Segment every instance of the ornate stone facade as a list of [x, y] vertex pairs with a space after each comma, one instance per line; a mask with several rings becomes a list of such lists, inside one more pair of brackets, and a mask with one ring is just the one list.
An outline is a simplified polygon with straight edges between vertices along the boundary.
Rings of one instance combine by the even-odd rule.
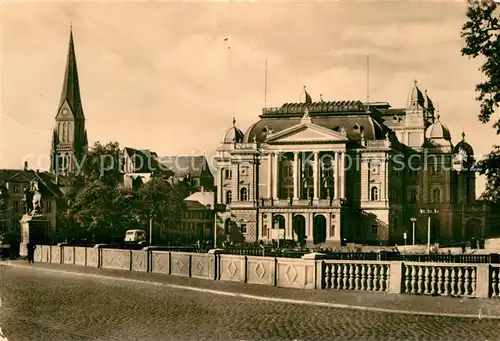
[[[403, 243], [405, 234], [410, 244], [413, 235], [411, 218], [415, 218], [415, 241], [426, 241], [430, 209], [437, 211], [430, 218], [431, 242], [440, 242], [463, 239], [488, 234], [484, 216], [485, 208], [475, 202], [475, 174], [471, 167], [474, 157], [472, 148], [464, 139], [454, 147], [449, 130], [441, 122], [427, 93], [422, 93], [415, 82], [406, 109], [392, 109], [388, 103], [334, 102], [312, 102], [308, 95], [306, 103], [288, 103], [278, 108], [264, 109], [259, 120], [244, 133], [234, 124], [226, 133], [217, 152], [217, 203], [228, 205], [224, 231], [228, 234], [229, 226], [241, 230], [247, 241], [275, 241], [281, 239], [295, 240], [302, 244], [337, 245], [347, 242], [380, 243]], [[466, 224], [463, 217], [474, 224]]]

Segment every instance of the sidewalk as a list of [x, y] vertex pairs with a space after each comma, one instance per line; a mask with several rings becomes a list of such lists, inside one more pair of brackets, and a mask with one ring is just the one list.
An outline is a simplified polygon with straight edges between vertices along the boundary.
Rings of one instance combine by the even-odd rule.
[[265, 300], [286, 301], [290, 303], [328, 306], [342, 308], [360, 309], [393, 313], [416, 314], [481, 318], [500, 318], [500, 299], [475, 299], [444, 297], [435, 297], [415, 295], [380, 293], [374, 292], [323, 290], [309, 290], [272, 287], [263, 285], [247, 284], [239, 282], [221, 281], [129, 271], [105, 269], [71, 265], [39, 263], [29, 264], [25, 261], [15, 260], [17, 261], [1, 261], [0, 265], [23, 267], [44, 271], [60, 271], [77, 275], [102, 276], [121, 279], [156, 283], [175, 287], [179, 286], [188, 289], [235, 296], [241, 296], [245, 298]]

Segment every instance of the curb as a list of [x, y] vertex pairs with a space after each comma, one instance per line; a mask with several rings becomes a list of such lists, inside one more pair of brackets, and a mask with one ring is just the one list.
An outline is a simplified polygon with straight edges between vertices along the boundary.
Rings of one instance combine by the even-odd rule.
[[88, 274], [85, 273], [34, 267], [23, 265], [13, 264], [9, 262], [1, 262], [0, 265], [49, 272], [57, 273], [76, 276], [81, 276], [112, 280], [116, 280], [139, 284], [145, 284], [183, 290], [207, 293], [217, 295], [249, 299], [262, 301], [283, 303], [323, 307], [344, 309], [359, 310], [370, 312], [376, 312], [397, 314], [444, 317], [485, 319], [489, 319], [500, 320], [500, 315], [483, 315], [480, 310], [478, 314], [463, 314], [445, 313], [422, 311], [417, 311], [394, 309], [370, 307], [364, 306], [324, 302], [315, 301], [297, 300], [284, 298], [260, 296], [248, 294], [236, 293], [227, 291], [208, 289], [191, 286], [184, 286], [159, 282], [134, 279], [104, 275]]

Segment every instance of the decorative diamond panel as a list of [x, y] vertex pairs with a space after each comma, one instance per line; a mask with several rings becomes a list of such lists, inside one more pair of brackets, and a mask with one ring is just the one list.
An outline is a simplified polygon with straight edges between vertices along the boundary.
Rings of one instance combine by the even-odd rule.
[[237, 266], [233, 263], [235, 262], [231, 261], [228, 264], [227, 269], [231, 277], [234, 277], [237, 271]]
[[141, 255], [136, 255], [134, 260], [134, 264], [135, 263], [137, 267], [142, 267], [144, 263], [143, 258]]
[[162, 270], [164, 267], [162, 260], [160, 256], [156, 256], [155, 254], [154, 258], [155, 256], [155, 267], [160, 270]]
[[195, 270], [196, 270], [198, 274], [201, 274], [204, 268], [204, 265], [202, 261], [200, 260], [198, 260], [195, 266]]
[[265, 274], [265, 269], [261, 263], [262, 262], [258, 262], [254, 269], [255, 273], [256, 274], [258, 278], [262, 280]]
[[180, 259], [178, 259], [175, 264], [176, 264], [177, 269], [180, 271], [182, 271], [183, 267], [184, 269], [184, 264], [182, 260]]
[[289, 264], [285, 273], [285, 275], [287, 279], [290, 284], [294, 282], [296, 279], [298, 275], [296, 270], [294, 266], [290, 265]]

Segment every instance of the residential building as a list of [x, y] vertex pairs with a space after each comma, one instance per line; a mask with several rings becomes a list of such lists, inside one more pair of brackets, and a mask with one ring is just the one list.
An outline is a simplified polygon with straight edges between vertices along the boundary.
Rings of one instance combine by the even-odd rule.
[[215, 192], [201, 191], [192, 194], [184, 200], [186, 207], [182, 221], [182, 226], [181, 231], [178, 231], [184, 238], [187, 243], [194, 243], [198, 241], [213, 241], [214, 212], [215, 196]]
[[173, 171], [176, 179], [187, 181], [196, 188], [200, 189], [210, 190], [214, 188], [214, 177], [211, 171], [205, 156], [166, 156], [159, 158], [159, 162], [165, 167]]
[[57, 214], [59, 209], [65, 206], [64, 195], [64, 190], [57, 183], [57, 178], [53, 174], [46, 172], [41, 172], [25, 169], [23, 170], [0, 170], [0, 189], [1, 193], [0, 206], [0, 231], [5, 232], [20, 232], [20, 221], [25, 212], [25, 197], [24, 190], [30, 188], [30, 184], [35, 180], [37, 183], [42, 195], [42, 214], [49, 224], [49, 229], [44, 234], [44, 238], [48, 238], [48, 241], [55, 236], [57, 225]]

